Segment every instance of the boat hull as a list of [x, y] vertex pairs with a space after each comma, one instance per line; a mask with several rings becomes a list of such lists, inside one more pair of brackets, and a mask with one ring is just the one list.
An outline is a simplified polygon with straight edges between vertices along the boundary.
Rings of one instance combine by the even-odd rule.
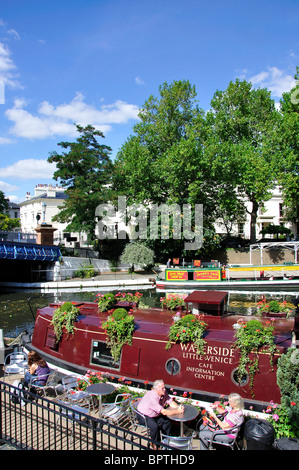
[[185, 394], [198, 399], [208, 400], [223, 394], [227, 395], [233, 392], [240, 393], [246, 402], [255, 406], [271, 401], [280, 402], [280, 392], [276, 383], [276, 369], [278, 357], [291, 345], [292, 320], [276, 320], [279, 331], [279, 353], [274, 356], [274, 371], [270, 366], [267, 352], [259, 354], [259, 373], [255, 376], [254, 397], [251, 390], [248, 377], [240, 386], [236, 377], [238, 354], [234, 347], [234, 324], [242, 317], [231, 315], [217, 317], [206, 315], [209, 327], [206, 337], [206, 346], [203, 354], [198, 354], [193, 344], [173, 344], [170, 349], [166, 349], [169, 327], [172, 322], [173, 312], [157, 309], [134, 310], [136, 325], [131, 346], [127, 344], [123, 346], [120, 359], [117, 363], [113, 362], [107, 351], [106, 335], [101, 326], [102, 321], [107, 318], [107, 314], [100, 314], [94, 304], [84, 304], [80, 309], [80, 315], [74, 329], [74, 335], [63, 334], [62, 340], [56, 345], [53, 328], [51, 324], [54, 305], [38, 310], [32, 340], [27, 347], [38, 351], [49, 363], [73, 373], [85, 374], [89, 370], [105, 372], [110, 377], [144, 387], [145, 382], [150, 384], [161, 377], [167, 386], [179, 394]]

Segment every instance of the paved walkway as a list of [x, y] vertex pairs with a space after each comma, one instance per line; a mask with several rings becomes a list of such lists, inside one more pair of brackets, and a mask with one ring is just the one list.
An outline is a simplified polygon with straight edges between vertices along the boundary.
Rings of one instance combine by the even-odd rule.
[[93, 288], [95, 289], [103, 287], [111, 287], [115, 288], [124, 286], [133, 287], [152, 286], [154, 285], [153, 280], [158, 276], [154, 273], [145, 274], [122, 272], [115, 273], [109, 273], [101, 274], [92, 278], [84, 279], [78, 278], [74, 278], [61, 281], [49, 281], [29, 283], [21, 282], [0, 282], [0, 286], [5, 287], [11, 286], [19, 288], [34, 289], [39, 289], [43, 292], [60, 289], [71, 289], [78, 288], [82, 289], [87, 288]]

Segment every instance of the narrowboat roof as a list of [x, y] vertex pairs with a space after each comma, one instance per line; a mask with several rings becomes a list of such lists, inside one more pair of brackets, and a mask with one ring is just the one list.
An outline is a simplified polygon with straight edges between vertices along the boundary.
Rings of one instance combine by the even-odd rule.
[[[169, 328], [173, 322], [173, 317], [176, 312], [157, 308], [148, 308], [140, 309], [136, 308], [132, 313], [135, 320], [135, 334], [151, 337], [167, 337], [169, 332]], [[231, 314], [226, 314], [219, 316], [214, 316], [207, 313], [208, 335], [211, 338], [226, 339], [231, 338], [235, 335], [234, 325], [240, 320], [248, 321], [254, 317], [264, 323], [270, 320], [266, 317], [255, 317]], [[99, 312], [97, 304], [90, 302], [74, 302], [75, 307], [76, 305], [81, 310], [76, 322], [82, 322], [87, 329], [101, 328], [103, 321], [108, 320], [109, 312]], [[283, 342], [291, 337], [291, 332], [294, 327], [294, 318], [283, 319], [275, 318], [275, 325], [276, 335]], [[62, 303], [53, 303], [39, 310], [40, 314], [47, 317], [51, 321], [55, 307], [59, 307]]]

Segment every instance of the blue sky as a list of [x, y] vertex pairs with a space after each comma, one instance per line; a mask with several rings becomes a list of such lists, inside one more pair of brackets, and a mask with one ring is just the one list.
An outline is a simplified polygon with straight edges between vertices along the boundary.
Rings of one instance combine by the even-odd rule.
[[57, 142], [75, 140], [77, 136], [74, 123], [84, 125], [91, 124], [102, 130], [105, 136], [101, 141], [112, 148], [112, 159], [132, 132], [137, 119], [138, 110], [151, 95], [158, 96], [160, 84], [182, 79], [189, 80], [196, 88], [200, 107], [207, 110], [216, 90], [225, 90], [230, 82], [238, 78], [250, 81], [257, 87], [266, 87], [271, 91], [273, 99], [278, 102], [283, 92], [289, 90], [295, 85], [294, 76], [299, 60], [299, 41], [298, 28], [299, 0], [159, 0], [41, 0], [16, 0], [2, 3], [0, 11], [0, 188], [12, 202], [21, 202], [29, 191], [33, 195], [36, 184], [57, 183], [52, 180], [54, 168], [46, 162], [51, 151], [60, 151]]

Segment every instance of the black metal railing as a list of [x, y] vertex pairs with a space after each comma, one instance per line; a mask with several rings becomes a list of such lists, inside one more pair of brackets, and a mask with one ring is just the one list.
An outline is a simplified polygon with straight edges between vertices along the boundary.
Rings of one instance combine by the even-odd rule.
[[139, 450], [150, 450], [152, 441], [147, 437], [136, 433], [126, 428], [117, 426], [96, 418], [88, 414], [71, 408], [55, 399], [51, 400], [28, 392], [20, 394], [20, 390], [12, 385], [0, 381], [0, 442], [12, 445], [17, 449], [28, 450], [111, 450], [115, 451], [126, 450], [132, 451]]

